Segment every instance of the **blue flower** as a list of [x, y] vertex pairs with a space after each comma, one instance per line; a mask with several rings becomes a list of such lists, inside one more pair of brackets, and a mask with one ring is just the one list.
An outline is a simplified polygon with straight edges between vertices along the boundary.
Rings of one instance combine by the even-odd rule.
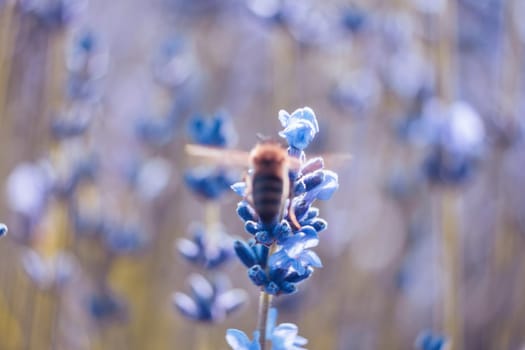
[[142, 230], [137, 227], [131, 226], [107, 225], [104, 229], [104, 235], [106, 247], [113, 253], [124, 255], [129, 254], [134, 254], [143, 248], [148, 243], [148, 238]]
[[201, 116], [194, 116], [189, 123], [188, 132], [192, 142], [202, 145], [218, 147], [225, 147], [230, 146], [236, 142], [237, 136], [232, 126], [230, 117], [222, 113], [218, 113], [210, 118], [205, 118]]
[[224, 168], [206, 167], [201, 167], [187, 171], [184, 175], [184, 180], [189, 189], [193, 191], [198, 196], [207, 200], [215, 200], [221, 197], [225, 193], [229, 191], [231, 186], [234, 182], [236, 177], [230, 172]]
[[176, 121], [173, 117], [165, 117], [161, 118], [157, 117], [148, 117], [140, 117], [135, 123], [135, 134], [141, 141], [147, 144], [158, 147], [164, 146], [170, 142], [175, 135]]
[[[272, 345], [271, 350], [305, 350], [302, 346], [308, 343], [307, 339], [298, 335], [298, 327], [292, 323], [284, 323], [277, 325], [276, 324], [278, 313], [275, 308], [271, 308], [268, 313], [265, 338], [270, 341]], [[254, 332], [254, 341], [250, 340], [244, 332], [236, 329], [228, 329], [226, 335], [226, 340], [233, 350], [260, 350], [259, 340], [260, 336], [258, 331]]]
[[70, 0], [48, 1], [45, 2], [32, 0], [21, 0], [19, 5], [22, 10], [23, 11], [33, 16], [44, 25], [51, 28], [60, 28], [66, 25], [75, 19], [78, 15], [87, 5], [87, 0]]
[[312, 203], [316, 199], [322, 200], [326, 200], [330, 199], [333, 194], [338, 188], [338, 176], [335, 172], [328, 170], [323, 170], [321, 173], [324, 175], [320, 183], [316, 184], [310, 191], [306, 192], [302, 200], [307, 203]]
[[243, 305], [247, 298], [246, 293], [240, 289], [228, 289], [229, 282], [224, 276], [220, 275], [216, 276], [213, 282], [209, 282], [206, 278], [198, 274], [194, 274], [189, 277], [189, 282], [192, 292], [191, 296], [178, 292], [173, 294], [173, 302], [175, 307], [186, 317], [194, 321], [207, 322], [219, 322], [223, 320], [230, 314], [238, 309]]
[[269, 311], [267, 325], [267, 339], [270, 339], [272, 343], [272, 350], [305, 350], [302, 346], [307, 344], [307, 339], [298, 335], [298, 327], [292, 323], [283, 323], [276, 326], [276, 323], [278, 314], [277, 309], [271, 308]]
[[60, 252], [51, 257], [45, 257], [33, 250], [29, 249], [22, 254], [22, 263], [25, 271], [33, 282], [35, 282], [39, 288], [46, 289], [57, 287], [59, 288], [65, 285], [71, 278], [74, 272], [74, 262], [73, 257], [66, 253]]
[[421, 350], [444, 350], [447, 343], [447, 339], [443, 335], [439, 335], [427, 330], [420, 333], [415, 341], [415, 345], [416, 349]]
[[481, 159], [485, 146], [485, 129], [480, 116], [471, 106], [464, 102], [458, 101], [447, 105], [436, 99], [431, 99], [423, 106], [422, 117], [408, 120], [405, 133], [408, 139], [416, 145], [425, 146], [428, 151], [423, 163], [423, 171], [429, 181], [437, 184], [452, 185], [458, 185], [470, 179], [476, 168], [477, 163]]
[[258, 331], [254, 331], [254, 337], [253, 341], [249, 339], [245, 333], [239, 330], [235, 329], [228, 329], [226, 335], [226, 340], [233, 350], [260, 350], [260, 346], [259, 341], [260, 335]]
[[234, 249], [237, 255], [241, 261], [246, 267], [250, 268], [257, 265], [263, 268], [266, 268], [268, 258], [269, 248], [262, 244], [256, 243], [256, 239], [251, 239], [248, 243], [238, 240], [234, 241]]
[[99, 321], [103, 321], [122, 320], [126, 318], [127, 314], [127, 310], [126, 305], [123, 299], [119, 298], [113, 293], [107, 290], [100, 293], [93, 294], [88, 301], [88, 305], [89, 313], [95, 320]]
[[195, 71], [195, 62], [193, 55], [189, 49], [185, 39], [181, 37], [175, 37], [163, 43], [160, 48], [153, 62], [153, 71], [156, 81], [160, 84], [170, 89], [175, 89], [188, 82]]
[[282, 109], [279, 113], [279, 119], [284, 129], [283, 131], [279, 132], [280, 136], [286, 139], [290, 147], [303, 151], [308, 146], [315, 136], [318, 131], [319, 133], [319, 128], [314, 111], [308, 107], [304, 107], [296, 110], [291, 115]]
[[311, 227], [305, 227], [299, 232], [292, 236], [282, 243], [281, 249], [270, 256], [267, 263], [268, 267], [268, 271], [265, 270], [265, 266], [259, 264], [255, 254], [252, 254], [253, 258], [249, 259], [245, 257], [240, 259], [249, 267], [248, 274], [249, 277], [255, 285], [259, 286], [268, 293], [274, 295], [294, 293], [297, 289], [296, 284], [309, 277], [312, 273], [314, 268], [322, 267], [321, 261], [317, 254], [308, 248], [315, 247], [318, 243], [317, 232]]
[[5, 224], [1, 223], [0, 224], [0, 237], [1, 237], [7, 234], [8, 230], [7, 226]]
[[213, 269], [222, 266], [233, 256], [233, 252], [231, 244], [231, 238], [224, 232], [218, 232], [217, 239], [211, 240], [206, 238], [206, 233], [203, 227], [200, 225], [193, 228], [192, 239], [179, 239], [177, 243], [177, 249], [185, 259], [195, 264], [208, 269]]

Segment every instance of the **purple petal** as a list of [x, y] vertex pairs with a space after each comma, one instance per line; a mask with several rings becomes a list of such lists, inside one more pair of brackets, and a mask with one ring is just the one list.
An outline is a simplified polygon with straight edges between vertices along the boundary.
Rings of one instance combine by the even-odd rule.
[[187, 239], [179, 239], [177, 242], [177, 249], [179, 253], [186, 257], [193, 258], [197, 257], [199, 253], [199, 247], [193, 242]]
[[319, 132], [319, 128], [317, 120], [314, 112], [311, 108], [307, 107], [303, 107], [305, 108], [300, 108], [294, 111], [291, 116], [292, 119], [295, 118], [302, 120], [305, 120], [312, 124], [312, 125], [314, 129], [315, 133]]
[[326, 200], [330, 199], [333, 194], [338, 188], [338, 177], [337, 173], [334, 172], [329, 170], [325, 170], [325, 179], [322, 185], [321, 184], [322, 189], [318, 192], [316, 197], [321, 200]]
[[219, 295], [216, 301], [217, 305], [221, 308], [225, 310], [227, 314], [231, 313], [240, 307], [245, 303], [247, 299], [247, 295], [245, 291], [241, 289], [234, 289], [223, 293]]
[[303, 251], [300, 257], [301, 261], [306, 263], [308, 265], [316, 268], [320, 268], [322, 267], [322, 263], [320, 258], [319, 257], [314, 251], [310, 250], [305, 250], [307, 251]]
[[213, 287], [208, 280], [201, 275], [197, 274], [192, 274], [189, 278], [189, 283], [194, 294], [201, 299], [210, 300], [212, 299], [214, 294]]
[[233, 191], [238, 195], [242, 197], [246, 196], [245, 195], [246, 189], [246, 183], [244, 182], [237, 182], [230, 186]]
[[184, 315], [192, 319], [198, 319], [199, 315], [199, 310], [198, 306], [192, 298], [185, 294], [177, 292], [178, 293], [174, 293], [172, 298], [174, 306]]

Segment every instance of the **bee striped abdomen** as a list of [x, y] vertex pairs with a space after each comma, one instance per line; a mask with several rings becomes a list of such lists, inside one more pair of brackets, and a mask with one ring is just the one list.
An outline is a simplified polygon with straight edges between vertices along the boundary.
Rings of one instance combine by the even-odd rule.
[[283, 197], [283, 179], [273, 174], [257, 174], [253, 179], [252, 188], [253, 188], [252, 192], [254, 208], [263, 224], [271, 224], [279, 218]]

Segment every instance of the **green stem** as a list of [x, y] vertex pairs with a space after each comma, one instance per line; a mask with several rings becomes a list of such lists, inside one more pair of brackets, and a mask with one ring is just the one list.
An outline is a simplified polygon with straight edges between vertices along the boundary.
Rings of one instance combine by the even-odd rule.
[[258, 318], [258, 322], [257, 329], [260, 335], [260, 344], [261, 350], [266, 350], [266, 329], [268, 314], [271, 304], [272, 296], [264, 291], [261, 291], [259, 302]]

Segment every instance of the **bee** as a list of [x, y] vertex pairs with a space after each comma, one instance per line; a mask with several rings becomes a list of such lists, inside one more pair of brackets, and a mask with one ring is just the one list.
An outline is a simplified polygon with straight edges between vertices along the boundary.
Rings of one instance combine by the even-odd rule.
[[245, 179], [247, 185], [244, 197], [251, 205], [264, 227], [271, 227], [282, 220], [286, 209], [291, 223], [296, 229], [301, 228], [291, 207], [293, 195], [292, 181], [290, 181], [290, 171], [300, 169], [300, 160], [289, 156], [287, 150], [278, 142], [266, 140], [257, 144], [249, 153], [235, 150], [219, 149], [195, 145], [187, 145], [186, 149], [189, 154], [212, 159], [219, 160], [221, 164], [248, 165], [250, 169]]

